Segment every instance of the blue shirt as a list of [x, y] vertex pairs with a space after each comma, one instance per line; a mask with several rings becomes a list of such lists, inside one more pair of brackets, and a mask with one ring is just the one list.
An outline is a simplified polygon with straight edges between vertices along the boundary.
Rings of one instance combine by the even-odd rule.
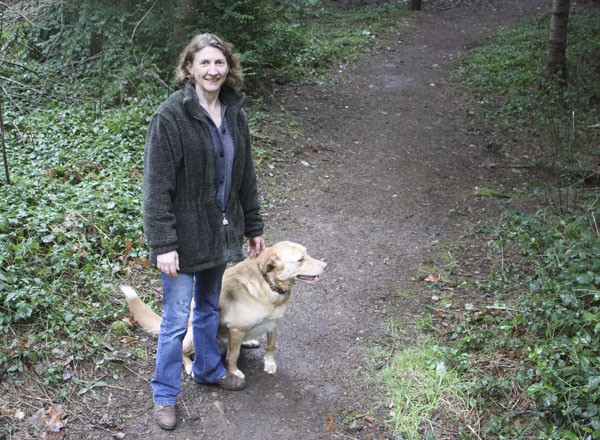
[[233, 134], [225, 116], [227, 108], [222, 103], [221, 108], [221, 126], [217, 127], [209, 116], [211, 122], [210, 129], [213, 142], [213, 152], [215, 172], [215, 199], [222, 212], [225, 212], [230, 195], [234, 154]]

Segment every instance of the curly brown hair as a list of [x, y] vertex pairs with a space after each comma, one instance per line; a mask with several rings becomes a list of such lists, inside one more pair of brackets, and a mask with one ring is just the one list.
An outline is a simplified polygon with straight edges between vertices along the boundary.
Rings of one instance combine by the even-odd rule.
[[233, 51], [231, 45], [227, 43], [216, 35], [208, 33], [204, 33], [195, 36], [180, 54], [179, 62], [176, 69], [176, 78], [180, 87], [193, 80], [187, 69], [188, 63], [192, 63], [197, 52], [209, 46], [220, 50], [225, 56], [229, 70], [226, 78], [223, 87], [234, 90], [240, 90], [243, 85], [243, 76], [238, 57]]

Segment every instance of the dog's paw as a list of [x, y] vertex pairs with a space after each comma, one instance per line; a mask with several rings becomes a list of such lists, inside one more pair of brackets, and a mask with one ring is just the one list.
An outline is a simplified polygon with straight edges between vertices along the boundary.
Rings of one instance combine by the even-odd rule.
[[272, 375], [276, 373], [277, 369], [277, 366], [274, 360], [265, 358], [264, 365], [264, 371], [267, 373]]
[[234, 374], [240, 378], [243, 379], [245, 378], [245, 376], [243, 372], [241, 370], [237, 369]]
[[256, 348], [260, 347], [260, 343], [258, 340], [254, 339], [250, 339], [242, 342], [242, 347], [247, 348]]

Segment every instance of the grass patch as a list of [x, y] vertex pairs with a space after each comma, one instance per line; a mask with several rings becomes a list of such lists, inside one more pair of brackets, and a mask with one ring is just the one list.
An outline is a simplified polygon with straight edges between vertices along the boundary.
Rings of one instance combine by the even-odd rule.
[[454, 427], [458, 420], [464, 421], [466, 415], [470, 415], [469, 401], [463, 385], [457, 373], [446, 368], [444, 352], [430, 341], [416, 347], [408, 347], [396, 353], [388, 366], [380, 373], [389, 392], [390, 404], [389, 423], [393, 426], [394, 432], [406, 438], [415, 438], [435, 439], [434, 426], [438, 426], [448, 432], [457, 432]]

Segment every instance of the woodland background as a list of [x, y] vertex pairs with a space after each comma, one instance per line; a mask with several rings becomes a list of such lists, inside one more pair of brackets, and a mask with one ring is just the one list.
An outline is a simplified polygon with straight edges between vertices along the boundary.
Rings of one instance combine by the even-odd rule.
[[[328, 80], [331, 68], [350, 61], [373, 46], [392, 20], [407, 14], [410, 4], [394, 1], [228, 0], [213, 2], [197, 0], [89, 1], [0, 1], [0, 112], [4, 171], [0, 191], [0, 378], [1, 382], [0, 423], [6, 428], [2, 438], [39, 433], [39, 426], [26, 425], [36, 401], [21, 402], [31, 376], [43, 386], [50, 402], [60, 402], [73, 395], [91, 395], [104, 383], [76, 376], [72, 365], [89, 366], [90, 360], [107, 359], [112, 342], [128, 335], [128, 326], [118, 319], [123, 305], [114, 295], [114, 285], [122, 280], [152, 286], [156, 282], [148, 261], [141, 222], [142, 151], [148, 120], [156, 106], [175, 89], [173, 70], [181, 46], [197, 31], [215, 32], [234, 44], [244, 66], [255, 145], [255, 160], [259, 170], [287, 159], [281, 141], [297, 138], [299, 128], [269, 104], [270, 87]], [[526, 143], [534, 139], [545, 147], [529, 153], [524, 166], [541, 172], [546, 182], [535, 196], [544, 201], [543, 209], [527, 213], [507, 210], [498, 224], [487, 227], [484, 239], [504, 263], [476, 287], [492, 293], [510, 290], [513, 294], [487, 314], [456, 314], [425, 311], [417, 327], [433, 338], [422, 372], [435, 378], [441, 365], [464, 379], [455, 386], [470, 408], [478, 408], [485, 422], [479, 435], [503, 438], [596, 438], [600, 436], [599, 406], [600, 267], [599, 186], [600, 20], [597, 2], [554, 2], [554, 10], [503, 34], [463, 59], [457, 80], [469, 88], [485, 109], [477, 116], [488, 131]], [[452, 260], [431, 281], [432, 294], [439, 297], [454, 274]], [[398, 365], [391, 361], [384, 378], [391, 393], [402, 389]], [[52, 407], [44, 407], [47, 433], [63, 428]], [[492, 360], [507, 369], [509, 378], [478, 367]], [[480, 197], [506, 197], [492, 188], [478, 188]], [[430, 1], [423, 5], [447, 8], [460, 1]], [[396, 419], [389, 428], [398, 434], [410, 430]]]

